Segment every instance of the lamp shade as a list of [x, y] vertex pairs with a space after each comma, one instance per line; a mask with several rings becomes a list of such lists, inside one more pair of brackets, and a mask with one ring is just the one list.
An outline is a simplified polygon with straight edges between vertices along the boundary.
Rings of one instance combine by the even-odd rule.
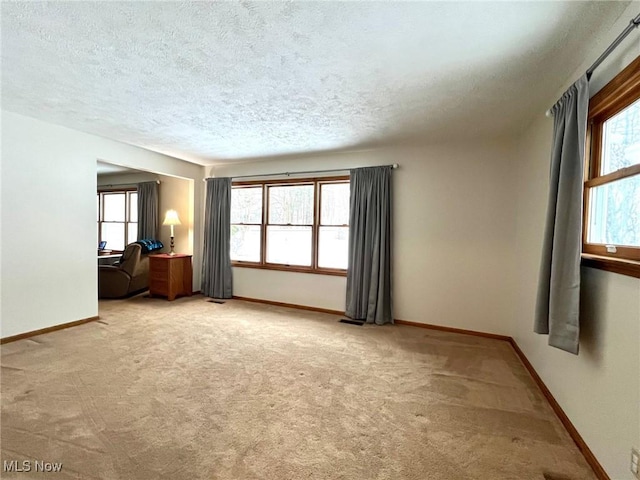
[[181, 225], [178, 215], [176, 210], [171, 209], [166, 212], [165, 217], [163, 223], [163, 225]]

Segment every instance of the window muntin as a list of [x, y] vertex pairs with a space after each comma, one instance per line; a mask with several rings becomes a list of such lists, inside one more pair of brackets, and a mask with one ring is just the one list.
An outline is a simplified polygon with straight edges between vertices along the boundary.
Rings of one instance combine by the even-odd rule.
[[260, 262], [261, 252], [261, 225], [237, 225], [235, 224], [231, 226], [231, 246], [230, 257], [232, 261], [249, 262]]
[[331, 274], [345, 274], [347, 265], [349, 198], [349, 181], [347, 176], [319, 179], [303, 179], [291, 181], [237, 182], [232, 188], [231, 229], [231, 258], [234, 265]]
[[129, 222], [137, 225], [138, 219], [138, 209], [137, 192], [129, 192]]
[[266, 248], [266, 263], [271, 264], [278, 264], [288, 266], [302, 266], [311, 267], [312, 261], [312, 226], [297, 226], [267, 225]]
[[640, 99], [607, 120], [603, 123], [602, 142], [603, 143], [600, 175], [605, 175], [624, 168], [640, 164]]
[[313, 254], [314, 198], [315, 184], [276, 185], [266, 185], [267, 195], [268, 221], [266, 227], [266, 263], [290, 266], [300, 266], [311, 267]]
[[321, 214], [321, 225], [333, 225], [348, 226], [349, 220], [349, 199], [350, 187], [348, 183], [320, 183], [320, 190]]
[[341, 269], [346, 270], [348, 263], [348, 250], [349, 234], [348, 227], [335, 227], [319, 226], [318, 257], [318, 265], [320, 268]]
[[133, 190], [119, 190], [115, 191], [107, 191], [97, 192], [98, 235], [99, 241], [107, 241], [107, 249], [117, 251], [123, 251], [127, 244], [137, 241], [137, 191]]
[[588, 243], [640, 247], [640, 175], [635, 175], [591, 188], [589, 199], [589, 208]]
[[231, 210], [231, 223], [244, 225], [251, 224], [256, 224], [260, 225], [262, 221], [262, 189], [259, 185], [254, 187], [234, 187], [231, 192], [233, 208]]
[[103, 206], [103, 221], [110, 222], [124, 222], [126, 218], [126, 210], [125, 206], [126, 198], [126, 192], [111, 192], [102, 194]]
[[230, 257], [232, 261], [243, 262], [260, 262], [261, 258], [262, 227], [263, 195], [263, 186], [249, 186], [247, 187], [233, 187], [231, 194], [231, 242]]
[[320, 183], [320, 222], [318, 234], [318, 266], [322, 268], [347, 269], [348, 262], [349, 220], [349, 183]]
[[619, 273], [629, 274], [630, 269], [634, 271], [633, 275], [640, 274], [640, 182], [640, 56], [628, 67], [591, 99], [588, 120], [589, 135], [586, 179], [584, 185], [584, 209], [583, 254], [614, 258], [617, 266], [627, 261], [628, 265], [619, 268]]
[[313, 225], [314, 215], [314, 184], [301, 185], [267, 186], [268, 194], [268, 225]]

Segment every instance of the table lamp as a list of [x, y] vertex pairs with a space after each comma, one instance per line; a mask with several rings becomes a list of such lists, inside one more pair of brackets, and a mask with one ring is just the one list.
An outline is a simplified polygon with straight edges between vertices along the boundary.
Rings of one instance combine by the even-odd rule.
[[170, 251], [169, 255], [175, 255], [174, 246], [174, 225], [181, 225], [178, 215], [176, 210], [171, 209], [166, 212], [164, 222], [163, 220], [163, 225], [169, 225], [171, 228], [171, 232]]

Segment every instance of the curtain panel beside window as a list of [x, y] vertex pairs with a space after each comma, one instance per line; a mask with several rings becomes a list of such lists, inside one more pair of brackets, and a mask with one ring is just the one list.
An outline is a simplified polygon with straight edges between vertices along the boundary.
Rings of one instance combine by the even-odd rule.
[[534, 329], [536, 333], [549, 335], [549, 345], [578, 355], [579, 343], [580, 269], [582, 240], [582, 203], [586, 132], [589, 97], [587, 76], [583, 75], [551, 109], [554, 119], [554, 128], [551, 159], [550, 182], [545, 232], [538, 288]]
[[354, 169], [350, 171], [350, 193], [349, 240], [346, 303], [346, 315], [351, 318], [377, 324], [393, 323], [391, 274], [392, 270], [391, 245], [392, 221], [392, 201], [391, 166]]
[[146, 182], [137, 184], [138, 200], [138, 233], [137, 237], [139, 240], [148, 239], [157, 239], [159, 219], [159, 214], [158, 185], [156, 181]]
[[207, 179], [205, 211], [204, 240], [202, 290], [204, 295], [213, 298], [232, 298], [232, 273], [230, 255], [230, 232], [231, 196], [232, 178], [209, 178]]

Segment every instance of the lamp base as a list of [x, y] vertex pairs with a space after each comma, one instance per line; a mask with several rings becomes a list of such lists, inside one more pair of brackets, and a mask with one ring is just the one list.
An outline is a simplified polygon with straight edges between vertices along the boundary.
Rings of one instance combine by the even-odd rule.
[[175, 237], [171, 236], [170, 246], [170, 250], [169, 255], [173, 256], [177, 254], [176, 253], [174, 250], [174, 238]]

